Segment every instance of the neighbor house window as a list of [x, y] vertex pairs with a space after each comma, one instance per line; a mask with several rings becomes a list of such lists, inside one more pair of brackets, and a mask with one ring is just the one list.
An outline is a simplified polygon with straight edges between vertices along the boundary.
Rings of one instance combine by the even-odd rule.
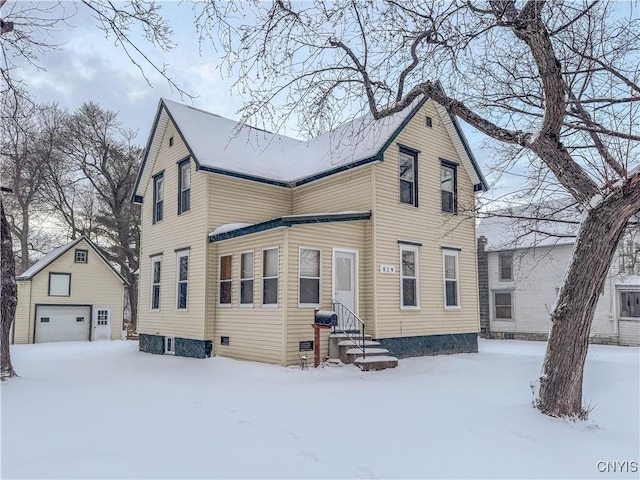
[[88, 259], [88, 250], [76, 249], [75, 252], [75, 257], [74, 259], [75, 263], [82, 263], [86, 264]]
[[151, 310], [158, 310], [160, 307], [160, 295], [161, 273], [161, 257], [152, 257], [151, 262], [152, 266], [151, 277], [152, 282], [151, 293]]
[[225, 255], [220, 257], [219, 282], [219, 305], [230, 305], [232, 302], [232, 263], [233, 258], [232, 255]]
[[253, 305], [254, 285], [254, 252], [246, 252], [241, 254], [240, 285], [240, 305]]
[[320, 249], [301, 248], [299, 256], [299, 304], [320, 305]]
[[640, 291], [620, 291], [620, 316], [628, 318], [640, 318]]
[[278, 272], [279, 252], [278, 248], [269, 249], [263, 250], [263, 286], [262, 305], [277, 305], [278, 301]]
[[186, 212], [190, 210], [190, 163], [188, 159], [180, 163], [179, 162], [178, 189], [179, 194], [178, 201], [178, 214]]
[[177, 301], [176, 308], [179, 310], [183, 310], [187, 309], [188, 293], [188, 281], [189, 259], [189, 250], [183, 250], [176, 253], [177, 257]]
[[403, 246], [401, 249], [401, 270], [400, 274], [401, 290], [401, 307], [419, 307], [418, 296], [418, 251], [417, 247]]
[[71, 273], [49, 273], [49, 296], [70, 296], [70, 283]]
[[513, 296], [511, 291], [497, 291], [493, 293], [494, 301], [494, 318], [498, 320], [509, 320], [513, 319], [513, 308], [512, 304]]
[[498, 255], [499, 269], [499, 281], [508, 281], [513, 280], [513, 255], [512, 251], [507, 253], [501, 253]]
[[443, 258], [444, 280], [445, 308], [460, 307], [459, 292], [458, 260], [458, 251], [443, 251]]
[[163, 218], [163, 199], [164, 195], [163, 190], [163, 184], [164, 182], [163, 177], [163, 173], [160, 173], [153, 177], [153, 223], [160, 222]]
[[441, 208], [443, 212], [457, 213], [457, 165], [451, 162], [441, 160]]
[[417, 152], [412, 152], [407, 149], [401, 148], [399, 154], [399, 176], [400, 198], [401, 203], [412, 205], [418, 207], [417, 173]]

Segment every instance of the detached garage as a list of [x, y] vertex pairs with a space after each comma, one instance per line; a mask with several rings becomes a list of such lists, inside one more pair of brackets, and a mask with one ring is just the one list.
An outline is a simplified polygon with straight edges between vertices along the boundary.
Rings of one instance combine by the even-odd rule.
[[123, 326], [124, 288], [127, 282], [106, 259], [98, 247], [84, 237], [78, 239], [52, 251], [17, 278], [18, 294], [18, 303], [12, 337], [12, 342], [17, 344], [68, 341], [91, 341], [120, 339]]

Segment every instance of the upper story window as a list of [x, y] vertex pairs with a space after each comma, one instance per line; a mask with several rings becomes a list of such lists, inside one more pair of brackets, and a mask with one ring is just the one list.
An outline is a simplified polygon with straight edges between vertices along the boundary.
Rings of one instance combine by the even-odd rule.
[[49, 296], [70, 296], [70, 283], [71, 273], [49, 273]]
[[254, 288], [254, 254], [252, 250], [251, 252], [246, 252], [241, 254], [240, 285], [240, 304], [247, 306], [253, 304]]
[[279, 248], [263, 249], [263, 288], [262, 305], [278, 305], [278, 274], [279, 252]]
[[88, 260], [88, 250], [76, 249], [75, 251], [74, 262], [77, 263], [82, 263], [86, 264]]
[[178, 214], [186, 212], [190, 210], [190, 164], [189, 159], [179, 163], [178, 168], [179, 168], [178, 183]]
[[153, 223], [157, 223], [163, 219], [163, 207], [164, 192], [163, 183], [164, 185], [163, 171], [153, 177]]
[[445, 303], [445, 308], [455, 308], [460, 306], [459, 291], [459, 278], [458, 251], [446, 250], [443, 253], [444, 283]]
[[457, 203], [457, 164], [443, 160], [441, 162], [441, 208], [443, 212], [457, 213], [458, 206]]
[[232, 271], [233, 255], [225, 255], [220, 257], [219, 280], [219, 305], [231, 305], [232, 301]]
[[188, 290], [188, 280], [189, 258], [189, 250], [181, 250], [176, 253], [177, 257], [177, 295], [176, 309], [181, 310], [187, 310]]
[[319, 249], [301, 248], [299, 260], [299, 304], [310, 305], [320, 305], [320, 263], [321, 253]]
[[418, 188], [417, 165], [417, 152], [401, 147], [399, 154], [399, 176], [400, 202], [409, 205], [418, 206]]
[[417, 247], [411, 246], [401, 246], [401, 269], [400, 273], [401, 283], [401, 307], [406, 308], [419, 307], [418, 274], [418, 251]]
[[508, 252], [506, 253], [501, 253], [498, 255], [499, 271], [499, 281], [509, 281], [513, 280], [513, 252]]
[[160, 295], [161, 273], [161, 264], [162, 256], [151, 257], [152, 268], [151, 275], [152, 282], [151, 299], [151, 310], [159, 310], [160, 306]]

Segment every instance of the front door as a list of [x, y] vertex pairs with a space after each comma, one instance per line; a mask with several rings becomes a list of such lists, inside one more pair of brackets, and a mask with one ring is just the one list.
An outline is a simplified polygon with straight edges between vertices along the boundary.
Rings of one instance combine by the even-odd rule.
[[93, 337], [94, 341], [106, 340], [110, 340], [110, 309], [103, 307], [95, 308], [94, 319], [94, 333]]
[[[357, 314], [357, 254], [355, 251], [341, 250], [334, 250], [333, 279], [333, 296], [336, 301], [341, 303], [352, 312]], [[337, 308], [339, 327], [345, 330], [356, 329], [359, 326], [354, 324], [354, 320], [350, 314], [343, 309]]]

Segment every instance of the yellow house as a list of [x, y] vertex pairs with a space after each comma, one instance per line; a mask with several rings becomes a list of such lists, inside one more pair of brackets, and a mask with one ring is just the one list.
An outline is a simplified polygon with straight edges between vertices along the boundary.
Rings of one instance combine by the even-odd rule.
[[113, 340], [121, 338], [123, 326], [124, 288], [127, 282], [114, 268], [95, 245], [84, 236], [53, 250], [17, 278], [18, 300], [11, 342], [18, 344], [64, 341], [82, 341]]
[[[298, 363], [300, 352], [319, 346], [323, 358], [334, 355], [327, 339], [365, 333], [396, 357], [476, 351], [479, 326], [475, 238], [474, 192], [488, 188], [455, 118], [430, 99], [422, 98], [400, 113], [377, 121], [366, 115], [306, 142], [249, 127], [204, 111], [161, 99], [132, 200], [142, 205], [138, 332], [142, 351], [204, 358], [212, 354], [285, 365]], [[314, 345], [314, 311], [336, 311], [338, 326], [322, 331], [320, 345]]]

